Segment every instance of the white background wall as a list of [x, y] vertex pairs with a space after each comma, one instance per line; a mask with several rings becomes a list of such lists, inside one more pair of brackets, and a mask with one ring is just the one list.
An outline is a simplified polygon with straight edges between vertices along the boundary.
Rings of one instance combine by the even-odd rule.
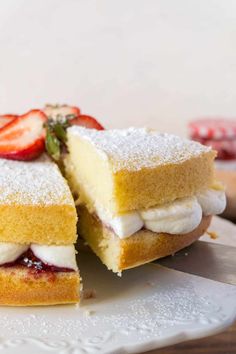
[[96, 116], [107, 126], [149, 125], [160, 129], [184, 134], [188, 119], [204, 115], [216, 115], [236, 116], [236, 0], [66, 0], [0, 0], [0, 112], [23, 112], [32, 107], [40, 107], [46, 102], [66, 102], [78, 105], [86, 112]]

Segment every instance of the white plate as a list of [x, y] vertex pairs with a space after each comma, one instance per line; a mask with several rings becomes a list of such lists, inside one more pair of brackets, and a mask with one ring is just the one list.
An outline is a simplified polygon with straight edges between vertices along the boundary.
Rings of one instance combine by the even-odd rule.
[[26, 354], [50, 352], [60, 354], [93, 353], [137, 353], [177, 343], [181, 341], [198, 338], [217, 333], [232, 323], [236, 316], [236, 287], [166, 269], [154, 264], [147, 265], [125, 272], [121, 278], [114, 275], [110, 272], [92, 255], [85, 253], [80, 255], [80, 266], [84, 279], [84, 289], [96, 289], [96, 298], [84, 300], [80, 308], [76, 306], [60, 306], [44, 308], [1, 308], [0, 315], [0, 353], [15, 354], [20, 352]]

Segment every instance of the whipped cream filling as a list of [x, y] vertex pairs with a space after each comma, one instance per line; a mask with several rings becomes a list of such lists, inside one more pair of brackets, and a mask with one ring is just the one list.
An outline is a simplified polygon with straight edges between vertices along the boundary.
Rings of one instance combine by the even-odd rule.
[[222, 213], [226, 206], [226, 198], [224, 190], [211, 188], [200, 192], [195, 196], [177, 199], [175, 201], [147, 209], [140, 210], [127, 213], [113, 217], [108, 212], [96, 207], [96, 213], [102, 222], [113, 230], [118, 237], [122, 239], [130, 236], [144, 227], [151, 231], [160, 233], [161, 232], [172, 234], [185, 234], [192, 231], [201, 223], [202, 215], [216, 215]]
[[122, 238], [128, 237], [138, 231], [144, 226], [144, 222], [140, 216], [138, 212], [135, 211], [126, 213], [118, 216], [112, 217], [109, 213], [104, 210], [100, 208], [96, 208], [96, 212], [99, 218], [103, 223], [112, 228], [116, 235]]
[[0, 265], [2, 265], [16, 261], [19, 257], [29, 249], [31, 249], [34, 255], [44, 263], [48, 265], [55, 266], [61, 268], [65, 268], [72, 269], [76, 271], [78, 269], [75, 254], [76, 254], [74, 245], [57, 246], [53, 245], [49, 246], [47, 245], [31, 244], [27, 245], [23, 245], [15, 243], [4, 243], [0, 242]]
[[170, 203], [164, 205], [149, 209], [140, 211], [140, 215], [144, 221], [145, 228], [154, 232], [164, 232], [172, 234], [184, 234], [189, 232], [193, 230], [200, 224], [202, 217], [202, 210], [200, 205], [198, 202], [196, 197], [189, 197], [187, 198], [182, 198]]
[[25, 245], [21, 245], [16, 243], [0, 243], [0, 265], [13, 262], [17, 260], [22, 254], [28, 250], [29, 246]]
[[201, 206], [203, 214], [207, 216], [208, 215], [216, 215], [221, 214], [224, 210], [226, 206], [226, 196], [223, 190], [209, 189], [202, 192], [198, 192], [197, 197], [198, 201]]
[[35, 244], [31, 244], [30, 248], [36, 257], [40, 259], [43, 263], [59, 267], [60, 268], [67, 268], [71, 269], [76, 270], [78, 269], [76, 261], [75, 253], [75, 249], [73, 245], [60, 246], [52, 245], [51, 246]]

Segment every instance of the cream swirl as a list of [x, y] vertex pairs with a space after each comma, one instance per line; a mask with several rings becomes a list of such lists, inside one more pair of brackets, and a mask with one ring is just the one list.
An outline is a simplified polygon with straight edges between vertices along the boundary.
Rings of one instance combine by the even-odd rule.
[[197, 194], [197, 198], [199, 203], [201, 206], [204, 215], [214, 215], [221, 214], [224, 210], [226, 206], [226, 196], [224, 190], [220, 190], [211, 188], [200, 192]]
[[4, 265], [4, 264], [13, 262], [17, 260], [22, 254], [28, 250], [29, 246], [27, 245], [23, 245], [15, 243], [5, 243], [1, 242], [0, 245], [0, 265]]
[[189, 197], [187, 198], [181, 198], [169, 203], [145, 210], [140, 211], [141, 216], [144, 221], [144, 224], [147, 229], [158, 233], [162, 232], [172, 234], [184, 234], [189, 232], [193, 230], [200, 224], [202, 217], [202, 210], [200, 205], [198, 202], [196, 197]]
[[202, 219], [202, 215], [216, 215], [222, 213], [226, 205], [226, 199], [224, 190], [221, 188], [211, 188], [200, 192], [195, 196], [177, 199], [172, 202], [146, 209], [133, 211], [118, 215], [113, 216], [103, 209], [96, 207], [96, 213], [102, 222], [113, 230], [116, 235], [121, 239], [129, 237], [144, 227], [147, 229], [157, 233], [181, 234], [185, 234], [194, 230], [200, 223]]

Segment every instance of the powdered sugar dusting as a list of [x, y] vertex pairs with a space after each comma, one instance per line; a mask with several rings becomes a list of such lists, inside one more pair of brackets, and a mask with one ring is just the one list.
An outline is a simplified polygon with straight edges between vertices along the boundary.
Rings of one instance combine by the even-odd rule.
[[93, 144], [103, 157], [108, 159], [112, 162], [112, 167], [114, 172], [124, 169], [129, 170], [138, 170], [142, 168], [149, 168], [164, 164], [173, 163], [180, 163], [188, 159], [210, 151], [211, 148], [202, 145], [198, 143], [169, 134], [162, 133], [146, 128], [131, 128], [123, 130], [117, 130], [119, 129], [99, 131], [92, 129], [88, 129], [76, 126], [74, 126], [68, 129], [68, 133], [82, 138], [87, 140], [92, 144]]
[[34, 161], [29, 162], [15, 161], [3, 159], [0, 159], [0, 204], [13, 204], [36, 205], [73, 204], [73, 200], [68, 186], [61, 174], [56, 164], [52, 162], [45, 155]]

